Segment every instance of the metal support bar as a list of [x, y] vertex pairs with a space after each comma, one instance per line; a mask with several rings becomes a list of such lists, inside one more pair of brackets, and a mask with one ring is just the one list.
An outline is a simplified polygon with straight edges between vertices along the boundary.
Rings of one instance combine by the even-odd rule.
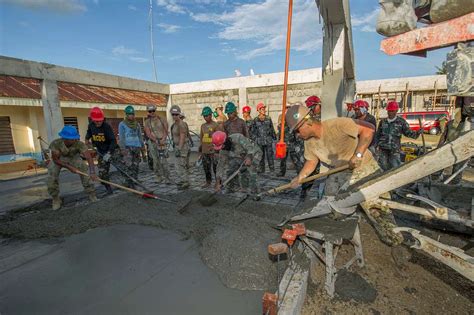
[[410, 233], [418, 242], [411, 248], [420, 249], [453, 269], [464, 276], [471, 281], [474, 281], [474, 258], [464, 253], [461, 249], [443, 244], [428, 237], [420, 234], [420, 231], [411, 228], [403, 227], [398, 227], [393, 229], [395, 233], [406, 232]]

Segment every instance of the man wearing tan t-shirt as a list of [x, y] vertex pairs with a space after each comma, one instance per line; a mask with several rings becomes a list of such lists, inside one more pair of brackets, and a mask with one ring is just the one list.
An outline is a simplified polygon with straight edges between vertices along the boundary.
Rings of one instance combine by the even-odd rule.
[[206, 179], [206, 182], [203, 187], [205, 188], [210, 186], [212, 181], [212, 175], [211, 168], [216, 176], [217, 172], [217, 159], [214, 155], [214, 152], [212, 144], [212, 134], [218, 130], [218, 123], [212, 120], [212, 109], [207, 106], [202, 109], [202, 115], [205, 121], [205, 123], [201, 125], [200, 134], [201, 146], [200, 144], [199, 150], [201, 157]]
[[[351, 169], [329, 176], [326, 181], [325, 196], [334, 196], [345, 190], [351, 185], [368, 176], [381, 171], [377, 163], [368, 149], [374, 135], [374, 128], [369, 123], [349, 118], [335, 118], [321, 122], [311, 116], [309, 109], [302, 105], [291, 106], [286, 115], [286, 121], [291, 130], [295, 132], [297, 136], [305, 141], [305, 157], [306, 161], [301, 171], [292, 181], [292, 187], [296, 188], [300, 183], [300, 181], [310, 175], [315, 169], [319, 162], [329, 168], [333, 168], [348, 164]], [[390, 210], [383, 212], [369, 208], [368, 204], [362, 203], [362, 207], [381, 238], [385, 242], [392, 245], [397, 245], [401, 243], [402, 237], [391, 230], [396, 226]], [[374, 215], [374, 211], [379, 212]]]

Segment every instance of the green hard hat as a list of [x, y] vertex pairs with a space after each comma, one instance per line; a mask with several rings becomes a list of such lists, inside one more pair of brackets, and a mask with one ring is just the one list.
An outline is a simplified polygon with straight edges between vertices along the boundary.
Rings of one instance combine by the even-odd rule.
[[134, 115], [135, 113], [134, 107], [130, 105], [126, 107], [125, 110], [124, 109], [126, 115]]
[[207, 106], [203, 108], [202, 111], [201, 115], [203, 116], [207, 116], [212, 114], [213, 111], [212, 110], [209, 106]]
[[219, 112], [215, 111], [212, 113], [214, 118], [217, 118], [218, 117], [218, 113]]
[[225, 109], [225, 114], [229, 114], [235, 112], [237, 110], [236, 105], [232, 102], [228, 102], [227, 104], [226, 102]]

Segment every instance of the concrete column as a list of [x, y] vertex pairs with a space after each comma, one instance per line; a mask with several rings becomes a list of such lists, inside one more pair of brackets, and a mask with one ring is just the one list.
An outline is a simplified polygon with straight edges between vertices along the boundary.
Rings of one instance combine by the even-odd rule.
[[62, 113], [61, 111], [58, 93], [58, 89], [57, 82], [52, 80], [45, 79], [41, 81], [42, 103], [43, 110], [47, 133], [48, 141], [50, 142], [55, 139], [58, 138], [58, 134], [63, 127], [64, 126]]
[[241, 110], [243, 106], [247, 105], [247, 88], [245, 87], [240, 87], [239, 90], [239, 106], [240, 110]]
[[32, 107], [29, 107], [28, 111], [29, 117], [29, 126], [28, 126], [31, 130], [31, 135], [32, 139], [31, 139], [33, 146], [33, 152], [41, 152], [41, 150], [40, 141], [38, 140], [39, 134], [39, 129], [38, 118], [36, 112], [36, 108]]
[[324, 29], [323, 46], [323, 58], [322, 77], [323, 81], [322, 88], [322, 111], [321, 115], [323, 121], [332, 118], [341, 117], [343, 113], [344, 101], [346, 97], [346, 82], [344, 76], [344, 61], [345, 39], [345, 29], [344, 24], [333, 24], [331, 25], [325, 25]]
[[170, 127], [173, 122], [172, 115], [171, 117], [170, 111], [172, 104], [172, 95], [170, 94], [168, 98], [168, 100], [166, 108], [166, 115], [167, 121]]

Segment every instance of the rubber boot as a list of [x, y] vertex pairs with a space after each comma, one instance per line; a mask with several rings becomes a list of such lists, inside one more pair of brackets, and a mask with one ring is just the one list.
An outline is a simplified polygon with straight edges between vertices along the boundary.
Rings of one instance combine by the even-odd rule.
[[62, 202], [60, 197], [58, 195], [57, 197], [53, 197], [52, 202], [52, 210], [54, 210], [55, 211], [60, 209], [62, 205]]
[[89, 196], [89, 200], [92, 202], [97, 202], [98, 200], [96, 196], [96, 193], [94, 192], [90, 192], [88, 196]]
[[107, 184], [105, 185], [104, 185], [106, 189], [106, 194], [109, 195], [113, 194], [113, 190], [111, 186], [112, 185]]

